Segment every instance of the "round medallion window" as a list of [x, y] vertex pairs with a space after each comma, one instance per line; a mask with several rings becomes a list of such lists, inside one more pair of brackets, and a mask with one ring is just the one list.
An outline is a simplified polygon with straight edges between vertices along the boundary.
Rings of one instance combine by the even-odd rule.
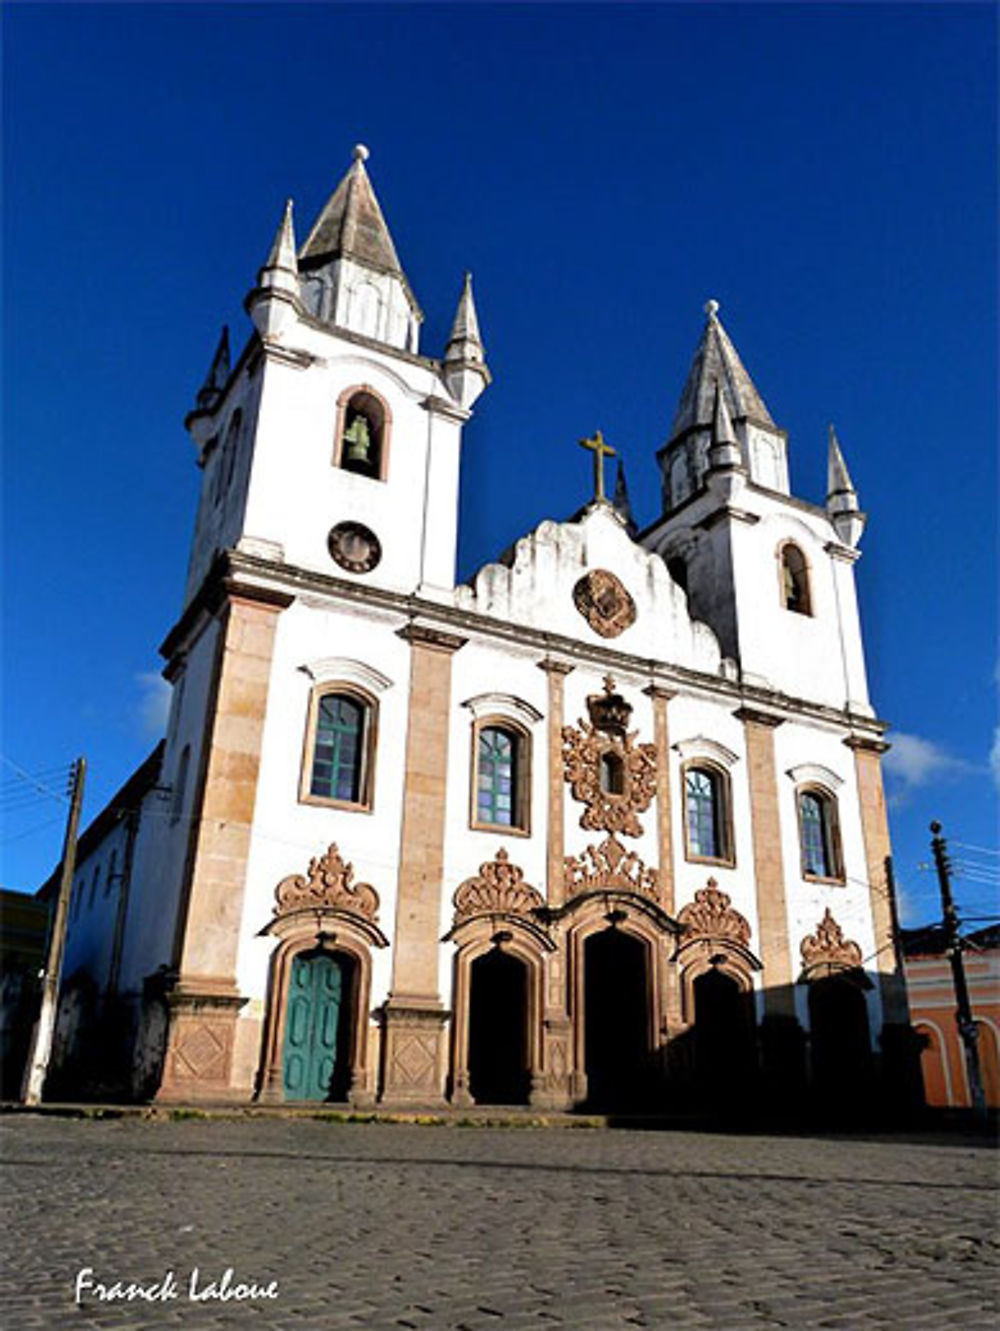
[[331, 530], [328, 539], [328, 548], [333, 559], [342, 568], [353, 573], [366, 573], [372, 571], [381, 560], [381, 545], [376, 535], [368, 528], [358, 522], [349, 521], [340, 523]]

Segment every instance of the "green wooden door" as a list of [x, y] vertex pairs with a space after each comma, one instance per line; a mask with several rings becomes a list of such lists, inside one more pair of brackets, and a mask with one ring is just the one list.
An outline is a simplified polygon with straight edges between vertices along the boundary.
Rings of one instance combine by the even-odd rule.
[[299, 955], [293, 959], [289, 988], [284, 1046], [283, 1077], [285, 1097], [290, 1100], [324, 1100], [328, 1097], [336, 1068], [343, 992], [343, 967], [336, 958], [324, 952], [305, 957]]

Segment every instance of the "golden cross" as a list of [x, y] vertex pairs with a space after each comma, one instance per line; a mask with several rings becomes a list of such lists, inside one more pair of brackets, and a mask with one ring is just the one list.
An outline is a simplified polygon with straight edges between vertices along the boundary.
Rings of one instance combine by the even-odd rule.
[[579, 445], [593, 452], [595, 500], [602, 501], [606, 499], [604, 483], [603, 461], [605, 456], [616, 456], [616, 450], [605, 442], [601, 431], [597, 429], [593, 438], [579, 440]]

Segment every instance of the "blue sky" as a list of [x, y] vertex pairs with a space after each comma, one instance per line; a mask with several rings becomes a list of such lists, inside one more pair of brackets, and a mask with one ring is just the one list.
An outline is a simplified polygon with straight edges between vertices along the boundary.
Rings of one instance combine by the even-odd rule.
[[819, 502], [825, 491], [826, 423], [833, 419], [870, 521], [858, 573], [873, 700], [895, 729], [889, 775], [897, 869], [907, 922], [934, 918], [937, 892], [926, 862], [929, 818], [940, 817], [968, 869], [955, 888], [969, 916], [995, 915], [996, 777], [990, 770], [997, 715], [996, 532], [996, 20], [992, 5], [41, 6], [10, 3], [4, 13], [3, 303], [4, 436], [3, 884], [32, 889], [58, 858], [63, 805], [19, 779], [10, 762], [51, 784], [78, 753], [91, 763], [86, 813], [93, 816], [155, 742], [161, 713], [157, 647], [178, 614], [199, 477], [183, 424], [224, 321], [241, 347], [250, 327], [240, 308], [291, 194], [301, 236], [361, 142], [405, 269], [426, 313], [421, 349], [441, 353], [465, 268], [471, 268], [494, 382], [465, 435], [460, 559], [465, 575], [546, 516], [566, 516], [588, 497], [590, 466], [575, 441], [598, 426], [624, 456], [639, 521], [657, 514], [656, 448], [663, 442], [711, 296], [777, 422], [789, 430], [793, 492]]

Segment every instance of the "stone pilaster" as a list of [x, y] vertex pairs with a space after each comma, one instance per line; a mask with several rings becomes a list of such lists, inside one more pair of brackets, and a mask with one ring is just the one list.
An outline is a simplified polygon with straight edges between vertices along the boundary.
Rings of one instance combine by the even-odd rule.
[[892, 888], [887, 869], [891, 848], [881, 768], [881, 756], [890, 746], [883, 741], [851, 737], [844, 742], [853, 750], [870, 896], [870, 904], [876, 947], [876, 962], [885, 1024], [906, 1024], [909, 1018], [904, 978], [897, 964], [891, 894]]
[[556, 660], [546, 659], [538, 664], [548, 677], [548, 808], [546, 893], [548, 904], [554, 906], [562, 904], [564, 897], [565, 818], [564, 769], [562, 745], [562, 731], [564, 723], [564, 693], [565, 677], [573, 668], [571, 664]]
[[768, 1016], [794, 1018], [793, 979], [789, 938], [773, 731], [781, 722], [781, 718], [744, 708], [734, 714], [743, 721], [747, 748], [753, 850], [759, 929], [759, 953], [762, 960], [765, 1011]]
[[400, 632], [412, 647], [400, 859], [395, 926], [391, 990], [382, 1012], [382, 1099], [387, 1102], [423, 1104], [442, 1101], [446, 1056], [444, 1030], [447, 1017], [438, 989], [438, 955], [446, 818], [446, 797], [452, 655], [467, 641], [461, 637], [413, 624]]
[[232, 1059], [237, 1013], [243, 1002], [236, 984], [236, 961], [242, 918], [246, 874], [277, 618], [292, 598], [258, 589], [230, 587], [221, 616], [213, 685], [209, 699], [181, 904], [179, 909], [174, 953], [178, 979], [169, 997], [169, 1026], [163, 1076], [157, 1099], [165, 1102], [230, 1097]]
[[[675, 916], [675, 886], [672, 823], [668, 703], [676, 694], [672, 691], [657, 685], [650, 685], [644, 691], [652, 701], [654, 725], [654, 742], [657, 754], [656, 793], [656, 822], [658, 847], [660, 903], [669, 916]], [[679, 974], [676, 965], [668, 964], [663, 967], [663, 1006], [667, 1035], [672, 1036], [683, 1028]]]
[[656, 823], [658, 846], [660, 903], [670, 917], [675, 914], [674, 865], [672, 841], [671, 793], [667, 704], [675, 695], [673, 691], [651, 684], [643, 692], [652, 699], [654, 723], [654, 742], [657, 756], [656, 779]]

